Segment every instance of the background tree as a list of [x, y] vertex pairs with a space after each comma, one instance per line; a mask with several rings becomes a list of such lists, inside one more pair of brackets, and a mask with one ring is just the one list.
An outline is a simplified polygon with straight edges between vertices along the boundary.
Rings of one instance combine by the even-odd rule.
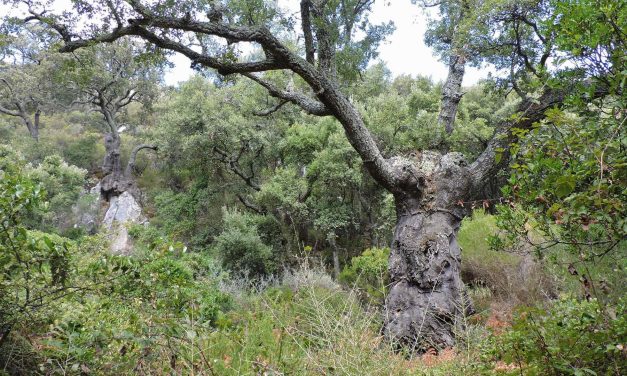
[[[514, 147], [515, 161], [505, 194], [515, 205], [501, 208], [500, 225], [510, 229], [510, 240], [522, 240], [532, 244], [539, 254], [554, 257], [548, 250], [558, 244], [568, 250], [572, 256], [566, 264], [571, 274], [580, 276], [585, 297], [607, 302], [613, 296], [610, 291], [624, 289], [622, 278], [617, 275], [598, 274], [587, 264], [619, 263], [624, 254], [625, 226], [624, 158], [625, 154], [624, 123], [625, 94], [623, 89], [626, 41], [624, 32], [627, 22], [624, 16], [625, 5], [609, 2], [571, 4], [553, 1], [549, 4], [562, 16], [561, 22], [549, 25], [556, 46], [567, 60], [575, 64], [559, 72], [565, 82], [583, 76], [587, 78], [586, 84], [573, 87], [574, 93], [562, 107], [549, 110], [545, 119], [537, 125]], [[579, 35], [575, 30], [583, 24], [594, 32], [590, 35]], [[534, 238], [524, 224], [534, 221], [533, 231], [542, 234], [540, 238]], [[594, 98], [593, 92], [602, 88], [610, 94], [600, 98]]]
[[154, 60], [150, 61], [140, 57], [142, 45], [127, 41], [122, 41], [108, 45], [99, 45], [79, 51], [72, 60], [67, 60], [65, 82], [75, 93], [74, 104], [82, 104], [102, 115], [106, 131], [104, 136], [105, 156], [102, 166], [101, 193], [107, 200], [128, 190], [139, 201], [139, 192], [136, 185], [135, 166], [137, 155], [143, 149], [158, 149], [154, 144], [141, 144], [133, 147], [125, 167], [123, 167], [121, 152], [121, 133], [126, 130], [136, 131], [136, 126], [121, 123], [126, 108], [134, 102], [149, 105], [156, 94], [156, 84], [159, 79], [159, 70]]
[[51, 111], [63, 106], [62, 98], [68, 98], [56, 89], [59, 89], [54, 79], [59, 79], [58, 65], [61, 58], [58, 53], [45, 50], [47, 44], [55, 35], [46, 35], [50, 32], [38, 25], [31, 25], [18, 34], [9, 29], [10, 24], [5, 24], [0, 39], [0, 114], [16, 117], [20, 119], [28, 129], [30, 135], [35, 141], [39, 141], [39, 134], [42, 111]]

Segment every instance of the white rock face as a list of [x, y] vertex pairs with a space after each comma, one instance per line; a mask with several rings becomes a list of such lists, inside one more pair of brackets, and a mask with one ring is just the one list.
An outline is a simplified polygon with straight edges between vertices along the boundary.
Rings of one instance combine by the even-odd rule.
[[145, 219], [142, 214], [141, 207], [130, 193], [125, 192], [118, 196], [113, 196], [110, 201], [108, 209], [103, 220], [103, 224], [107, 229], [111, 229], [114, 223], [114, 222], [125, 223], [127, 222], [142, 223]]
[[128, 233], [128, 225], [134, 223], [144, 223], [146, 220], [142, 213], [141, 207], [130, 193], [125, 192], [120, 195], [112, 197], [109, 203], [109, 207], [106, 213], [102, 224], [109, 234], [110, 240], [110, 250], [116, 254], [130, 254], [132, 251], [132, 241]]

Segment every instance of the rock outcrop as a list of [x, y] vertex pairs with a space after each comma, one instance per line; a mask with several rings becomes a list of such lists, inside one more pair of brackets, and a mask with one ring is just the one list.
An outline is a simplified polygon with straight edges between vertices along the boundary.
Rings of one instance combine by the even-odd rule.
[[143, 224], [148, 222], [142, 213], [142, 208], [130, 192], [124, 192], [118, 196], [111, 197], [108, 208], [103, 219], [102, 226], [107, 232], [110, 242], [110, 249], [112, 253], [128, 255], [132, 252], [132, 240], [129, 235], [128, 230], [128, 226], [132, 224]]

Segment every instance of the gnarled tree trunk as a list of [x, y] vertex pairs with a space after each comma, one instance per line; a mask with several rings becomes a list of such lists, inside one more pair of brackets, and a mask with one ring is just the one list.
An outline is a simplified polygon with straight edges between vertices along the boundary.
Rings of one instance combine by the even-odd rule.
[[118, 132], [106, 133], [104, 137], [105, 151], [105, 156], [102, 168], [104, 176], [101, 181], [101, 189], [103, 197], [108, 201], [113, 196], [119, 195], [126, 190], [122, 181], [123, 179], [123, 175], [120, 150], [121, 142]]
[[34, 114], [34, 122], [26, 112], [23, 106], [18, 103], [17, 106], [19, 109], [20, 116], [25, 124], [28, 130], [31, 137], [37, 142], [39, 141], [39, 133], [41, 110], [37, 109]]
[[389, 269], [392, 285], [386, 301], [386, 311], [385, 329], [387, 337], [400, 344], [417, 349], [425, 349], [431, 347], [450, 347], [455, 343], [453, 330], [464, 312], [466, 304], [463, 292], [464, 287], [460, 274], [461, 252], [456, 239], [460, 221], [456, 216], [443, 212], [401, 214], [394, 236], [389, 262]]
[[107, 209], [103, 221], [103, 225], [109, 234], [111, 252], [118, 254], [131, 254], [133, 250], [133, 244], [126, 225], [128, 223], [143, 223], [147, 220], [142, 213], [141, 202], [141, 193], [137, 185], [136, 178], [135, 163], [138, 152], [143, 149], [157, 150], [157, 146], [142, 144], [134, 147], [124, 170], [122, 168], [120, 152], [120, 135], [116, 132], [105, 134], [105, 144], [106, 154], [103, 165], [103, 171], [105, 175], [100, 182], [101, 196], [107, 203]]
[[141, 150], [146, 149], [157, 150], [156, 145], [142, 144], [134, 146], [126, 166], [123, 170], [122, 167], [120, 149], [121, 144], [119, 135], [112, 133], [105, 134], [105, 156], [103, 164], [103, 172], [104, 176], [101, 181], [101, 191], [104, 198], [108, 201], [111, 197], [118, 196], [125, 192], [129, 192], [135, 199], [139, 201], [139, 191], [136, 184], [136, 177], [135, 164], [137, 155]]
[[386, 300], [385, 335], [396, 344], [418, 350], [424, 350], [430, 347], [448, 347], [454, 345], [456, 325], [470, 307], [464, 292], [464, 286], [461, 280], [461, 252], [457, 240], [457, 233], [466, 209], [456, 203], [467, 195], [470, 187], [470, 173], [461, 154], [452, 152], [443, 156], [436, 152], [426, 151], [413, 160], [394, 160], [393, 165], [402, 172], [398, 175], [406, 182], [404, 191], [395, 193], [397, 224], [391, 248], [389, 263], [391, 287]]
[[41, 110], [36, 109], [33, 116], [34, 120], [31, 117], [26, 110], [25, 106], [19, 102], [15, 102], [15, 107], [18, 110], [11, 110], [0, 105], [0, 114], [4, 114], [21, 118], [23, 122], [26, 126], [28, 130], [31, 137], [37, 142], [39, 141], [39, 133]]

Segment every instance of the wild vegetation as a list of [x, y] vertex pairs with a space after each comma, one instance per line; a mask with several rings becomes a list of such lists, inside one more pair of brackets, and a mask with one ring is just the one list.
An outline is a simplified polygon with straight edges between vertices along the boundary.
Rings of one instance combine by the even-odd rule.
[[[377, 57], [378, 46], [392, 35], [393, 24], [372, 24], [373, 0], [300, 0], [297, 9], [272, 1], [80, 1], [64, 3], [6, 0], [0, 34], [0, 375], [111, 374], [251, 375], [316, 374], [369, 375], [621, 375], [627, 373], [627, 157], [626, 148], [627, 6], [612, 0], [475, 0], [416, 1], [414, 6], [433, 9], [426, 41], [449, 67], [448, 79], [438, 83], [427, 77], [394, 76]], [[188, 57], [197, 74], [174, 87], [162, 81], [174, 52]], [[491, 65], [497, 74], [470, 87], [461, 87], [466, 67]]]

